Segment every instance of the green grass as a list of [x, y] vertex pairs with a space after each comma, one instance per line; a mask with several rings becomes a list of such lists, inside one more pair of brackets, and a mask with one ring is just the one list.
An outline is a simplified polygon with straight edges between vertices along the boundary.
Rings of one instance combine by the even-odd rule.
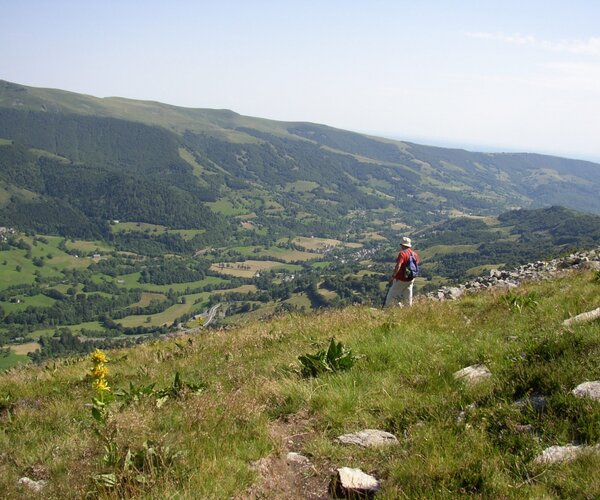
[[444, 255], [456, 253], [473, 253], [477, 251], [477, 245], [436, 245], [420, 251], [420, 255], [423, 260], [429, 259], [440, 255]]
[[71, 160], [65, 157], [42, 149], [30, 148], [29, 151], [38, 157], [44, 157], [52, 159], [57, 161], [65, 165], [71, 164]]
[[51, 307], [56, 301], [53, 299], [42, 294], [39, 294], [34, 296], [19, 296], [20, 303], [16, 303], [4, 302], [0, 301], [0, 304], [6, 313], [10, 313], [24, 310], [28, 307]]
[[283, 191], [290, 192], [288, 191], [299, 192], [310, 192], [318, 188], [320, 186], [319, 182], [299, 180], [294, 182], [288, 182], [285, 187]]
[[104, 329], [101, 323], [97, 321], [88, 322], [72, 325], [62, 325], [59, 327], [54, 327], [35, 330], [32, 332], [30, 332], [25, 336], [29, 339], [36, 340], [40, 337], [52, 337], [55, 333], [58, 328], [67, 328], [74, 333], [80, 333], [83, 329], [93, 331], [103, 331]]
[[311, 303], [307, 296], [305, 295], [293, 294], [293, 296], [289, 299], [284, 302], [293, 305], [297, 307], [305, 307], [307, 311], [311, 309]]
[[232, 247], [231, 249], [236, 251], [245, 256], [250, 258], [255, 257], [274, 257], [289, 262], [309, 260], [322, 257], [321, 255], [313, 252], [307, 251], [296, 250], [274, 246], [267, 248], [259, 245], [257, 246], [242, 246]]
[[[23, 284], [32, 284], [34, 280], [34, 274], [37, 270], [42, 277], [62, 277], [61, 271], [68, 268], [75, 269], [88, 267], [93, 261], [88, 258], [77, 258], [66, 253], [59, 249], [58, 245], [63, 238], [52, 236], [45, 236], [49, 243], [34, 242], [32, 237], [23, 237], [24, 241], [31, 245], [31, 259], [26, 258], [26, 250], [15, 249], [0, 251], [0, 290], [12, 285]], [[34, 265], [32, 259], [37, 257], [44, 259], [44, 264], [41, 268]], [[17, 266], [21, 267], [21, 271], [17, 271]], [[90, 246], [95, 244], [89, 241]]]
[[[267, 477], [276, 478], [268, 464], [292, 450], [309, 456], [313, 465], [305, 475], [326, 486], [331, 469], [342, 466], [357, 467], [382, 479], [381, 498], [599, 498], [598, 456], [556, 466], [537, 466], [532, 459], [547, 446], [577, 442], [591, 445], [600, 443], [600, 404], [571, 397], [570, 392], [580, 382], [599, 379], [600, 325], [598, 321], [563, 330], [562, 320], [597, 307], [600, 285], [589, 271], [512, 290], [513, 295], [536, 298], [521, 309], [513, 308], [503, 292], [483, 293], [444, 303], [420, 302], [410, 309], [385, 310], [356, 307], [307, 315], [287, 314], [271, 319], [252, 322], [242, 327], [142, 345], [134, 349], [110, 352], [109, 383], [114, 389], [155, 383], [157, 389], [170, 387], [177, 372], [183, 381], [206, 387], [198, 394], [185, 390], [158, 408], [156, 396], [141, 396], [137, 402], [121, 400], [110, 405], [109, 440], [118, 457], [141, 451], [145, 442], [152, 441], [163, 460], [153, 472], [141, 471], [144, 484], [120, 468], [103, 463], [103, 444], [88, 407], [94, 392], [85, 376], [91, 365], [86, 359], [53, 363], [39, 368], [31, 366], [0, 375], [0, 448], [0, 488], [6, 497], [19, 498], [28, 495], [16, 482], [28, 471], [42, 471], [49, 484], [43, 495], [49, 498], [90, 496], [160, 498], [242, 498], [250, 496], [247, 489], [254, 484], [256, 498], [278, 498], [279, 491], [262, 482], [252, 464], [267, 456]], [[324, 348], [333, 336], [360, 357], [349, 371], [307, 379], [300, 377], [297, 356]], [[366, 428], [379, 428], [397, 434], [400, 443], [385, 449], [362, 449], [334, 444], [335, 436]], [[453, 378], [454, 371], [482, 361], [492, 370], [492, 379], [471, 389]], [[542, 414], [512, 403], [527, 394], [544, 393], [548, 403]], [[100, 473], [116, 473], [120, 487], [111, 491], [98, 490], [93, 478]], [[165, 446], [182, 455], [170, 463]], [[532, 432], [519, 432], [519, 425], [532, 425]]]
[[247, 209], [243, 207], [237, 207], [232, 204], [232, 202], [226, 199], [221, 199], [215, 202], [209, 202], [205, 203], [215, 212], [218, 212], [227, 215], [240, 215], [248, 213]]
[[185, 240], [190, 240], [196, 236], [205, 232], [205, 229], [171, 229], [165, 226], [140, 222], [120, 222], [118, 223], [111, 224], [110, 228], [112, 233], [115, 234], [129, 232], [140, 232], [159, 235], [160, 234], [169, 233], [178, 234]]
[[197, 288], [211, 284], [224, 285], [230, 282], [228, 280], [220, 277], [210, 276], [198, 281], [160, 285], [147, 283], [138, 283], [141, 272], [137, 272], [127, 275], [119, 276], [113, 280], [118, 286], [126, 288], [141, 288], [146, 291], [153, 292], [167, 292], [171, 289], [177, 292], [182, 292], [189, 288]]
[[103, 252], [107, 253], [113, 251], [113, 248], [109, 246], [105, 243], [100, 241], [94, 241], [77, 240], [73, 241], [67, 241], [66, 245], [68, 249], [73, 250], [77, 250], [88, 253], [95, 252]]
[[[185, 296], [186, 304], [175, 304], [164, 311], [153, 315], [139, 315], [129, 316], [116, 321], [125, 327], [148, 326], [154, 326], [171, 325], [175, 319], [185, 314], [192, 312], [201, 312], [205, 307], [204, 302], [195, 303], [197, 300], [206, 301], [211, 293], [207, 292], [203, 292]], [[150, 321], [146, 320], [150, 317]]]
[[196, 161], [194, 157], [187, 149], [183, 148], [179, 148], [179, 156], [187, 163], [192, 167], [194, 175], [198, 178], [201, 184], [207, 185], [206, 181], [202, 178], [202, 174], [205, 169]]
[[12, 368], [21, 364], [29, 363], [30, 360], [28, 356], [24, 355], [16, 354], [11, 351], [7, 354], [1, 353], [0, 356], [0, 372], [7, 369]]

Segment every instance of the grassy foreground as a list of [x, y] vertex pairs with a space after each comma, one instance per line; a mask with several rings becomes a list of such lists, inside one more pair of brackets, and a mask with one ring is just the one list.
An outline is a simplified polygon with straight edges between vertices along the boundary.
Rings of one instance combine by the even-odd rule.
[[[90, 359], [71, 359], [38, 367], [15, 368], [0, 376], [0, 491], [5, 498], [28, 498], [33, 494], [17, 483], [20, 476], [48, 480], [42, 495], [47, 498], [101, 497], [188, 498], [293, 498], [291, 487], [278, 489], [251, 465], [261, 458], [298, 451], [312, 459], [314, 485], [325, 485], [332, 469], [343, 466], [358, 467], [382, 480], [381, 498], [446, 498], [469, 496], [492, 498], [596, 498], [600, 497], [599, 457], [590, 455], [558, 466], [536, 465], [532, 459], [547, 446], [571, 443], [600, 444], [600, 403], [576, 398], [569, 393], [580, 382], [600, 379], [600, 321], [563, 329], [562, 320], [600, 306], [600, 284], [597, 274], [582, 271], [556, 280], [527, 285], [511, 292], [484, 293], [445, 303], [421, 302], [411, 309], [385, 311], [359, 307], [308, 315], [290, 315], [237, 329], [203, 333], [109, 353], [107, 380], [113, 392], [123, 391], [108, 407], [104, 419], [93, 419], [91, 405], [94, 394], [89, 373]], [[307, 379], [300, 377], [297, 356], [323, 348], [333, 336], [360, 357], [351, 370]], [[333, 443], [337, 435], [374, 427], [395, 433], [400, 444], [384, 449], [358, 449]], [[471, 389], [454, 379], [453, 372], [474, 363], [486, 363], [494, 377]], [[544, 394], [548, 401], [542, 413], [513, 405], [519, 398], [534, 394]]]

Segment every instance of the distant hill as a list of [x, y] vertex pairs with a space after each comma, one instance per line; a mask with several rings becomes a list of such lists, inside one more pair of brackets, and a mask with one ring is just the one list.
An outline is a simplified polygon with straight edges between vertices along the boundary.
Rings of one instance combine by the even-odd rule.
[[401, 223], [416, 227], [446, 219], [450, 212], [496, 215], [508, 209], [559, 205], [600, 214], [600, 164], [534, 154], [491, 154], [433, 147], [372, 137], [311, 123], [280, 122], [243, 116], [228, 110], [188, 109], [159, 103], [117, 98], [98, 98], [59, 90], [39, 89], [0, 80], [0, 223], [38, 231], [78, 236], [107, 235], [106, 221], [113, 219], [160, 224], [170, 227], [209, 229], [203, 243], [233, 236], [232, 216], [251, 216], [275, 235], [311, 234], [342, 235], [357, 224]]
[[466, 217], [458, 218], [415, 232], [414, 237], [425, 261], [424, 272], [429, 275], [441, 275], [453, 280], [464, 280], [465, 276], [479, 274], [487, 268], [505, 267], [510, 268], [530, 262], [552, 258], [581, 249], [593, 248], [600, 243], [600, 216], [578, 212], [567, 208], [554, 206], [549, 208], [529, 210], [523, 209], [506, 212], [496, 217]]

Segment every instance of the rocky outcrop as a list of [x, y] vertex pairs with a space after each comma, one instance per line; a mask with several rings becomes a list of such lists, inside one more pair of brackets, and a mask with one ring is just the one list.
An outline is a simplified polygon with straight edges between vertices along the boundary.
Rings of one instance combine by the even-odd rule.
[[600, 247], [592, 250], [574, 253], [568, 256], [548, 261], [541, 261], [525, 264], [513, 270], [500, 270], [494, 269], [490, 271], [488, 276], [481, 276], [460, 285], [443, 287], [426, 295], [431, 300], [454, 300], [467, 293], [489, 289], [510, 289], [518, 286], [525, 281], [545, 280], [556, 276], [569, 269], [593, 269], [600, 270]]

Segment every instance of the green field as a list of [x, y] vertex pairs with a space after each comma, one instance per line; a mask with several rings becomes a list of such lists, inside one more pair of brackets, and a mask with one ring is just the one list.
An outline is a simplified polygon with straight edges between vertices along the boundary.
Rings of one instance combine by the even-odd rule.
[[426, 260], [439, 255], [443, 255], [455, 253], [473, 253], [477, 251], [478, 246], [474, 244], [470, 245], [440, 245], [432, 246], [422, 251], [419, 251], [419, 254], [422, 260]]
[[305, 261], [322, 257], [320, 256], [322, 255], [311, 252], [302, 251], [274, 246], [266, 248], [262, 246], [238, 246], [236, 247], [232, 247], [232, 249], [247, 257], [272, 257], [283, 260], [287, 262], [301, 261]]
[[310, 192], [319, 187], [320, 185], [316, 182], [312, 181], [298, 180], [294, 182], [287, 183], [283, 191], [302, 192]]
[[307, 296], [305, 294], [299, 295], [301, 294], [295, 294], [290, 298], [284, 302], [293, 305], [297, 307], [305, 307], [307, 311], [311, 309], [311, 303]]
[[148, 283], [138, 283], [141, 273], [137, 272], [131, 274], [119, 276], [113, 280], [119, 286], [125, 288], [140, 288], [146, 291], [151, 292], [163, 293], [172, 290], [176, 292], [182, 292], [189, 288], [198, 288], [207, 285], [225, 285], [230, 281], [222, 277], [210, 276], [198, 281], [160, 285]]
[[[59, 249], [58, 245], [63, 238], [52, 236], [46, 236], [47, 243], [35, 241], [31, 237], [23, 236], [22, 240], [31, 246], [31, 258], [26, 257], [27, 251], [23, 249], [14, 249], [0, 251], [0, 290], [12, 285], [25, 284], [32, 284], [34, 280], [34, 274], [37, 270], [42, 277], [62, 277], [60, 271], [70, 268], [75, 269], [88, 267], [93, 259], [85, 258], [78, 258], [68, 254]], [[34, 257], [43, 259], [43, 266], [36, 266], [33, 262]], [[94, 242], [86, 242], [93, 246]], [[18, 265], [21, 271], [16, 270]]]
[[156, 235], [167, 233], [180, 235], [185, 240], [190, 240], [196, 236], [205, 232], [205, 229], [172, 229], [165, 226], [154, 224], [139, 222], [120, 222], [111, 224], [111, 233], [116, 234], [128, 232], [141, 232]]
[[[203, 303], [193, 303], [199, 299], [206, 300], [211, 294], [207, 292], [202, 292], [185, 296], [186, 304], [175, 304], [166, 310], [160, 313], [152, 315], [139, 315], [129, 316], [116, 321], [125, 327], [148, 326], [156, 326], [171, 325], [175, 319], [185, 314], [192, 312], [201, 312], [204, 308]], [[149, 317], [151, 321], [147, 321]]]
[[20, 364], [29, 363], [29, 357], [25, 355], [18, 355], [11, 351], [7, 354], [0, 354], [0, 371], [2, 371], [11, 368]]
[[83, 329], [91, 331], [103, 331], [104, 329], [101, 323], [97, 321], [87, 322], [74, 325], [62, 325], [59, 327], [52, 327], [41, 329], [36, 330], [27, 334], [25, 338], [32, 340], [36, 340], [40, 337], [52, 337], [56, 332], [58, 328], [66, 328], [72, 331], [71, 332], [79, 334]]
[[296, 271], [301, 269], [301, 266], [290, 264], [284, 264], [280, 262], [272, 261], [245, 260], [247, 261], [239, 262], [217, 263], [211, 265], [211, 270], [218, 273], [231, 276], [246, 278], [252, 278], [258, 273], [264, 270], [277, 270]]
[[98, 241], [89, 241], [79, 240], [71, 241], [67, 241], [66, 246], [69, 250], [75, 250], [87, 253], [109, 253], [115, 250], [104, 242]]
[[8, 313], [16, 312], [24, 310], [28, 307], [51, 307], [56, 301], [53, 299], [42, 294], [31, 296], [19, 296], [20, 303], [2, 302], [1, 300], [0, 303], [5, 312]]
[[226, 199], [222, 199], [215, 202], [210, 202], [206, 203], [214, 212], [218, 212], [223, 214], [232, 216], [245, 214], [249, 211], [244, 207], [234, 206], [232, 202]]

